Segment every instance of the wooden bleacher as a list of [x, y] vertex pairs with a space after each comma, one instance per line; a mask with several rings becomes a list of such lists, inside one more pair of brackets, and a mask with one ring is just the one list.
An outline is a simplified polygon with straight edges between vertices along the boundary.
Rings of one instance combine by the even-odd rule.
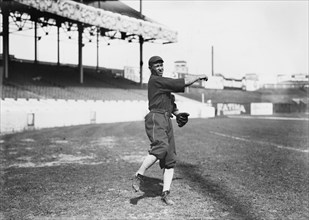
[[121, 77], [115, 78], [111, 70], [102, 68], [97, 72], [95, 68], [87, 67], [84, 68], [84, 83], [80, 85], [78, 70], [76, 66], [66, 65], [57, 66], [56, 64], [44, 63], [35, 64], [31, 62], [17, 60], [15, 61], [11, 61], [10, 75], [8, 79], [4, 79], [2, 90], [2, 99], [7, 98], [12, 98], [16, 99], [20, 98], [31, 99], [57, 99], [92, 100], [147, 100], [147, 89], [141, 89], [139, 84]]

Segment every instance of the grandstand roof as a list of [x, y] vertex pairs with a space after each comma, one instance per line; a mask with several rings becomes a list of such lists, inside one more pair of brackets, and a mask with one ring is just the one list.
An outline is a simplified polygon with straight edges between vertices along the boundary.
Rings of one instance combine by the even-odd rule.
[[[66, 31], [72, 31], [71, 27], [78, 32], [78, 65], [80, 76], [80, 82], [83, 83], [83, 67], [82, 60], [83, 34], [86, 30], [92, 36], [97, 32], [97, 46], [99, 43], [99, 35], [113, 39], [121, 39], [130, 42], [136, 42], [140, 43], [140, 74], [142, 79], [142, 69], [143, 62], [142, 54], [143, 46], [143, 42], [172, 43], [177, 42], [177, 32], [170, 29], [165, 26], [154, 21], [125, 4], [117, 0], [105, 0], [99, 1], [79, 0], [0, 0], [0, 6], [3, 24], [2, 32], [3, 56], [3, 74], [7, 79], [9, 75], [9, 29], [10, 17], [18, 28], [18, 31], [22, 31], [24, 26], [27, 21], [34, 21], [34, 27], [32, 25], [30, 29], [34, 28], [35, 49], [35, 57], [34, 62], [37, 63], [37, 42], [39, 38], [37, 35], [37, 23], [43, 27], [50, 26], [66, 27]], [[58, 39], [58, 63], [60, 63], [59, 48], [59, 41]], [[97, 49], [97, 68], [99, 58]], [[60, 32], [58, 30], [57, 36], [59, 40]]]
[[[123, 15], [130, 17], [147, 21], [154, 22], [154, 21], [141, 14], [141, 13], [132, 8], [120, 1], [116, 0], [102, 0], [104, 1], [82, 0], [83, 4], [97, 8], [103, 9], [104, 10], [109, 11]], [[76, 2], [81, 2], [78, 0], [73, 0]]]
[[[124, 33], [128, 36], [142, 36], [145, 41], [153, 41], [157, 40], [163, 43], [172, 43], [177, 42], [177, 32], [170, 29], [165, 26], [154, 21], [125, 4], [117, 0], [99, 1], [95, 1], [85, 0], [81, 1], [65, 0], [57, 1], [43, 0], [39, 1], [35, 0], [14, 0], [14, 2], [27, 7], [31, 13], [36, 13], [40, 12], [52, 14], [54, 16], [78, 22], [91, 26], [93, 26]], [[38, 11], [37, 12], [33, 12], [33, 9]]]

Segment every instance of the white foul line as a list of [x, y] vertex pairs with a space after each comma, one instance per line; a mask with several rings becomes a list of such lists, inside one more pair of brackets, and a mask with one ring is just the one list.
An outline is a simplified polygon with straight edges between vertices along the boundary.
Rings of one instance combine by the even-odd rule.
[[309, 121], [309, 118], [303, 118], [305, 117], [300, 118], [290, 117], [281, 117], [265, 116], [234, 116], [230, 115], [227, 117], [231, 118], [235, 118], [252, 119], [262, 119], [279, 120], [287, 120], [304, 121]]
[[210, 133], [220, 136], [229, 138], [233, 139], [238, 140], [249, 142], [254, 142], [260, 144], [265, 145], [265, 144], [273, 146], [280, 149], [284, 149], [294, 151], [305, 153], [309, 153], [309, 149], [299, 149], [286, 146], [284, 146], [268, 142], [261, 141], [257, 141], [251, 140], [244, 138], [234, 136], [220, 133], [216, 132], [210, 131]]

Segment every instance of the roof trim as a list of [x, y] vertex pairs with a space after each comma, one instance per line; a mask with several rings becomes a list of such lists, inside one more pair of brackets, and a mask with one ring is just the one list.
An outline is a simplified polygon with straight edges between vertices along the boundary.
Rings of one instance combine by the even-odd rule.
[[56, 0], [58, 1], [42, 0], [39, 1], [35, 0], [15, 0], [15, 1], [28, 6], [32, 7], [40, 11], [52, 13], [66, 18], [87, 24], [95, 26], [141, 36], [146, 40], [161, 40], [165, 42], [173, 43], [177, 42], [177, 32], [173, 31], [162, 25], [155, 23], [135, 18], [94, 7], [90, 6], [70, 0]]
[[148, 18], [142, 14], [138, 11], [124, 3], [120, 0], [73, 0], [73, 1], [87, 5], [98, 9], [102, 9], [108, 11], [116, 13], [130, 17], [143, 20], [146, 21], [157, 23], [152, 20]]

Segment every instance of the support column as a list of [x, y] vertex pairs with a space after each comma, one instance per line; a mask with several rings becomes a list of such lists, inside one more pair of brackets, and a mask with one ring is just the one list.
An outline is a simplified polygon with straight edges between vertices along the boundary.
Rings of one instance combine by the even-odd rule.
[[98, 27], [97, 29], [97, 62], [96, 69], [97, 73], [99, 70], [99, 38], [100, 34], [99, 36], [100, 32], [99, 34], [100, 29]]
[[83, 58], [82, 60], [83, 56], [82, 50], [83, 44], [82, 42], [83, 38], [82, 36], [83, 32], [83, 28], [82, 24], [78, 24], [78, 66], [80, 77], [80, 82], [82, 85], [84, 80], [83, 69]]
[[[142, 89], [143, 86], [143, 46], [144, 40], [142, 36], [139, 36], [140, 50], [140, 85]], [[140, 16], [143, 17], [142, 10], [142, 0], [140, 0]]]
[[140, 85], [142, 89], [143, 83], [143, 46], [144, 40], [142, 36], [139, 36], [140, 50]]
[[60, 63], [60, 30], [61, 22], [58, 22], [57, 20], [57, 64], [59, 67]]
[[[3, 59], [3, 74], [6, 79], [9, 77], [9, 39], [9, 12], [8, 10], [4, 5], [2, 9], [3, 25], [3, 46], [3, 53], [2, 51]], [[2, 75], [1, 77], [3, 77]]]
[[37, 34], [37, 22], [35, 19], [34, 24], [34, 51], [35, 49], [34, 53], [35, 53], [34, 61], [36, 64], [38, 60], [37, 57], [38, 59], [37, 46], [38, 37]]

